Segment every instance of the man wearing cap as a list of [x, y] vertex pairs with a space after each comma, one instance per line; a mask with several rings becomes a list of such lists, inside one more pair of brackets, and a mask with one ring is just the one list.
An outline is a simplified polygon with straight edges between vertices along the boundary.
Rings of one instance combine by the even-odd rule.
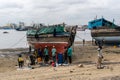
[[49, 60], [49, 56], [48, 51], [49, 53], [48, 48], [46, 45], [44, 51], [45, 59], [46, 60], [44, 60], [46, 64], [47, 64]]
[[55, 46], [53, 46], [52, 51], [52, 57], [54, 62], [56, 62], [56, 50]]

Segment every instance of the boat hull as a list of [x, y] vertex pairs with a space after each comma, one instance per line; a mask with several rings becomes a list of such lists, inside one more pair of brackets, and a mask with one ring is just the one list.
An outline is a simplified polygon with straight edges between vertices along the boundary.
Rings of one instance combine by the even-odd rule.
[[120, 42], [120, 36], [108, 36], [104, 37], [94, 37], [92, 38], [98, 41], [102, 41], [103, 40], [106, 42]]
[[106, 42], [120, 42], [120, 31], [115, 29], [94, 29], [96, 30], [92, 30], [91, 33], [92, 38], [98, 41], [100, 41], [104, 40]]
[[68, 42], [29, 42], [30, 45], [34, 46], [35, 49], [41, 48], [42, 50], [43, 51], [46, 45], [48, 48], [50, 56], [52, 54], [51, 51], [54, 45], [58, 54], [59, 53], [63, 54], [65, 51], [65, 47], [68, 47]]
[[53, 37], [54, 36], [44, 37], [40, 37], [36, 39], [34, 36], [28, 36], [27, 38], [28, 44], [32, 47], [36, 49], [41, 48], [43, 51], [46, 45], [47, 46], [48, 46], [50, 56], [51, 54], [51, 50], [54, 45], [57, 51], [57, 53], [62, 53], [62, 55], [65, 51], [65, 47], [68, 47], [70, 44], [71, 43], [70, 40], [69, 36]]

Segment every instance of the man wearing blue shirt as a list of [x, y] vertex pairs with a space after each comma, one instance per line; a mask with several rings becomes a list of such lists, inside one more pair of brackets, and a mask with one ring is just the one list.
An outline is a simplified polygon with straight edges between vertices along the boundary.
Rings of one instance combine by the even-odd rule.
[[67, 52], [67, 53], [70, 65], [72, 62], [72, 49], [70, 45]]
[[56, 50], [55, 46], [53, 46], [52, 51], [52, 57], [54, 62], [56, 62]]
[[47, 46], [46, 45], [44, 50], [45, 60], [46, 65], [47, 64], [49, 60], [49, 54], [48, 53], [49, 51]]

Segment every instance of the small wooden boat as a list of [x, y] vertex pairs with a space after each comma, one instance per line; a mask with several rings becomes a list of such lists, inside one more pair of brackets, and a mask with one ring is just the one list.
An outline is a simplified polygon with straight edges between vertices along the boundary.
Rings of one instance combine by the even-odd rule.
[[10, 32], [5, 31], [2, 33], [6, 34]]

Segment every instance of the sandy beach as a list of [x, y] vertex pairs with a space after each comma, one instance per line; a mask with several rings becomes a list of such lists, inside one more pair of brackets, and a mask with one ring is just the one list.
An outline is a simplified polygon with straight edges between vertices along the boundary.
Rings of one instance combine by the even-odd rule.
[[[33, 69], [27, 70], [29, 69], [22, 69], [18, 70], [17, 65], [17, 54], [21, 53], [25, 53], [28, 49], [15, 49], [11, 50], [11, 49], [0, 50], [0, 78], [1, 78], [0, 80], [120, 80], [120, 60], [119, 55], [120, 57], [120, 47], [106, 46], [105, 44], [103, 47], [103, 53], [104, 57], [103, 62], [104, 69], [98, 69], [96, 68], [97, 54], [97, 46], [93, 45], [92, 44], [89, 40], [88, 42], [86, 42], [85, 46], [82, 46], [82, 42], [75, 42], [73, 48], [74, 52], [73, 53], [73, 62], [71, 65], [67, 66], [60, 66], [56, 67], [48, 66], [40, 67], [38, 66]], [[77, 66], [80, 64], [84, 66], [81, 67]]]

